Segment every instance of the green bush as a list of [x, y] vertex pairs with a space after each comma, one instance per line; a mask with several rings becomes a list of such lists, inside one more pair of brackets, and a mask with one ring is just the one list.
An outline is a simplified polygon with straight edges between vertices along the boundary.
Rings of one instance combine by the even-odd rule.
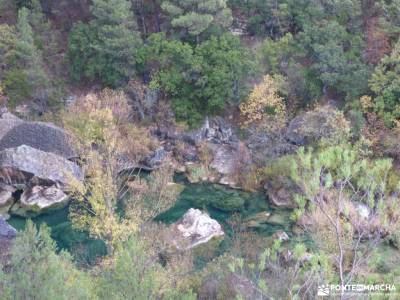
[[171, 99], [176, 119], [187, 122], [190, 126], [198, 125], [204, 116], [217, 114], [226, 107], [231, 104], [239, 102], [246, 91], [245, 81], [254, 69], [248, 52], [242, 45], [239, 39], [230, 34], [225, 34], [219, 37], [213, 37], [196, 46], [174, 40], [168, 40], [164, 34], [154, 34], [149, 37], [146, 49], [146, 59], [147, 65], [156, 66], [151, 70], [152, 76], [151, 86], [162, 90]]

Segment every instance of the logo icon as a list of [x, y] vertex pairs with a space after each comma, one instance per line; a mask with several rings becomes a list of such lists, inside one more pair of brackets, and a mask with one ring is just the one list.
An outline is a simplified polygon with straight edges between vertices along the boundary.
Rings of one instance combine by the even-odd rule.
[[329, 286], [327, 285], [320, 285], [319, 287], [318, 285], [318, 290], [317, 295], [320, 296], [328, 296], [330, 292]]

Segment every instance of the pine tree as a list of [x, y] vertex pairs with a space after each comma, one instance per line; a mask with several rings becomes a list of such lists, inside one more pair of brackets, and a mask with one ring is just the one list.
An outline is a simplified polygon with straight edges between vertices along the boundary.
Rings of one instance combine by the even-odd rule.
[[103, 269], [99, 277], [97, 290], [100, 299], [122, 299], [149, 300], [163, 299], [167, 300], [172, 299], [193, 300], [197, 297], [190, 291], [182, 291], [177, 287], [173, 285], [174, 277], [174, 272], [162, 267], [160, 263], [154, 258], [151, 248], [142, 240], [137, 236], [132, 235], [128, 241], [119, 246], [113, 258], [115, 263]]
[[32, 8], [31, 8], [29, 17], [29, 21], [34, 31], [34, 36], [35, 44], [37, 48], [43, 50], [47, 57], [51, 52], [55, 52], [54, 49], [56, 47], [55, 42], [55, 38], [54, 31], [52, 31], [51, 24], [47, 19], [43, 12], [40, 0], [32, 0], [31, 3]]
[[98, 59], [98, 67], [96, 71], [97, 75], [107, 84], [113, 86], [117, 85], [120, 81], [128, 78], [134, 74], [135, 65], [138, 61], [138, 55], [141, 44], [141, 39], [139, 35], [135, 18], [131, 8], [131, 2], [126, 0], [94, 0], [91, 9], [94, 19], [90, 24], [97, 33], [97, 38], [92, 45]]
[[32, 28], [29, 22], [29, 12], [27, 8], [21, 8], [18, 13], [18, 21], [16, 27], [16, 33], [17, 39], [14, 46], [15, 47], [12, 58], [10, 59], [9, 68], [4, 77], [4, 84], [6, 92], [10, 99], [14, 104], [29, 99], [33, 99], [46, 100], [47, 94], [48, 79], [43, 67], [42, 55], [35, 45], [34, 40], [34, 36]]
[[[14, 58], [15, 45], [17, 40], [16, 32], [14, 27], [6, 24], [1, 24], [0, 27], [0, 67], [3, 69], [7, 69]], [[0, 74], [0, 78], [2, 78], [2, 74]]]
[[16, 53], [19, 64], [23, 66], [29, 66], [33, 64], [37, 59], [38, 55], [37, 50], [34, 44], [33, 31], [31, 26], [28, 20], [28, 9], [23, 8], [19, 10], [18, 17], [17, 27], [18, 37], [18, 41], [16, 45]]
[[376, 96], [374, 100], [374, 108], [380, 117], [382, 117], [387, 125], [393, 125], [393, 122], [400, 119], [400, 107], [399, 103], [400, 97], [400, 40], [394, 47], [391, 54], [384, 57], [376, 68], [369, 82], [370, 89], [373, 91]]
[[35, 226], [29, 219], [25, 230], [18, 235], [11, 252], [12, 256], [9, 270], [6, 273], [0, 274], [0, 298], [5, 300], [18, 299], [41, 299], [45, 300], [56, 299], [92, 299], [91, 294], [91, 283], [88, 277], [82, 272], [77, 270], [73, 265], [70, 257], [67, 253], [63, 252], [56, 254], [56, 249], [55, 242], [51, 239], [49, 228], [43, 224], [38, 231]]
[[198, 42], [198, 36], [212, 27], [219, 29], [227, 29], [231, 24], [233, 19], [231, 11], [227, 6], [227, 2], [224, 0], [202, 0], [198, 1], [188, 0], [167, 0], [162, 3], [162, 9], [168, 13], [171, 19], [171, 25], [175, 28], [182, 28], [188, 35], [196, 37]]

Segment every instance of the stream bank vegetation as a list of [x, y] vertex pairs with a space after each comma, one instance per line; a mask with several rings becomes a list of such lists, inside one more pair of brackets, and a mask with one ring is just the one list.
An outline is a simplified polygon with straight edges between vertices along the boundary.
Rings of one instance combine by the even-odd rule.
[[[87, 249], [62, 249], [52, 238], [52, 228], [28, 220], [13, 242], [9, 259], [0, 264], [0, 299], [22, 299], [314, 299], [320, 285], [394, 284], [399, 293], [400, 265], [400, 1], [248, 0], [96, 0], [90, 1], [0, 0], [0, 121], [5, 108], [27, 120], [51, 121], [64, 129], [77, 154], [72, 159], [85, 173], [85, 181], [70, 180], [68, 218], [74, 229], [105, 245], [107, 252], [89, 264], [80, 263], [79, 254]], [[188, 251], [170, 245], [174, 238], [170, 223], [181, 217], [187, 205], [206, 211], [223, 226], [224, 236]], [[385, 299], [398, 299], [397, 293], [385, 293]], [[183, 197], [188, 188], [194, 186], [194, 195]], [[338, 291], [337, 298], [346, 299], [345, 291]]]

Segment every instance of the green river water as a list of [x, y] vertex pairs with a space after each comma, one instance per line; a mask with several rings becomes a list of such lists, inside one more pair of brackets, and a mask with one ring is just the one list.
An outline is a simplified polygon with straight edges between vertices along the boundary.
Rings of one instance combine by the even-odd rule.
[[[157, 217], [156, 220], [169, 224], [177, 220], [190, 208], [198, 208], [207, 211], [211, 217], [217, 220], [224, 228], [226, 236], [221, 246], [221, 252], [229, 246], [229, 241], [233, 234], [228, 222], [235, 212], [244, 218], [259, 212], [264, 211], [275, 212], [273, 208], [269, 207], [264, 195], [260, 193], [249, 193], [219, 185], [207, 183], [191, 184], [178, 179], [181, 183], [185, 184], [185, 188], [181, 193], [174, 207]], [[89, 238], [88, 234], [73, 229], [71, 223], [68, 218], [68, 207], [48, 214], [42, 215], [32, 219], [36, 224], [46, 223], [51, 229], [52, 238], [56, 241], [58, 248], [70, 251], [79, 262], [86, 264], [94, 263], [98, 257], [103, 255], [107, 252], [105, 246], [101, 241], [97, 241]], [[290, 225], [289, 214], [283, 211], [287, 226], [271, 225], [266, 224], [257, 229], [258, 233], [269, 236], [279, 229], [283, 229], [290, 234]], [[24, 228], [26, 223], [26, 219], [14, 216], [8, 222], [17, 229], [20, 230]], [[220, 203], [224, 203], [228, 205], [229, 211], [218, 208]], [[232, 210], [231, 203], [240, 205]]]

